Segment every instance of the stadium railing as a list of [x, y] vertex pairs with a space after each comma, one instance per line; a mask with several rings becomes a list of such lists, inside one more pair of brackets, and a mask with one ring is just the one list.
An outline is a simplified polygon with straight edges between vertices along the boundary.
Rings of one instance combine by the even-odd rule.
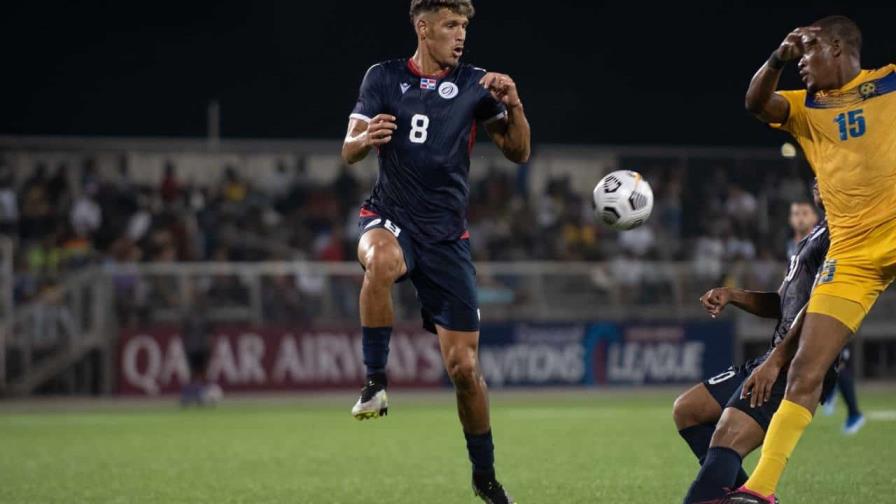
[[[101, 381], [100, 391], [110, 392], [114, 379], [111, 362], [121, 330], [163, 325], [176, 326], [202, 293], [211, 322], [252, 326], [273, 325], [296, 327], [357, 326], [357, 301], [362, 275], [357, 263], [286, 262], [230, 263], [161, 263], [102, 265], [78, 274], [38, 301], [16, 310], [13, 318], [2, 327], [6, 350], [5, 393], [11, 395], [33, 392], [52, 379]], [[559, 262], [477, 263], [479, 292], [483, 322], [690, 321], [708, 319], [697, 300], [701, 294], [721, 281], [731, 285], [743, 285], [752, 272], [748, 262], [731, 269], [739, 274], [723, 279], [704, 276], [699, 264], [692, 262], [612, 262], [603, 263]], [[896, 295], [885, 294], [860, 332], [863, 340], [896, 342]], [[774, 324], [729, 308], [727, 315], [736, 324], [736, 354], [739, 358], [747, 345], [761, 346], [768, 340]], [[413, 289], [407, 281], [394, 292], [397, 324], [419, 325], [419, 310]], [[71, 369], [94, 350], [100, 355], [91, 372]], [[864, 358], [861, 345], [856, 350], [860, 374]]]

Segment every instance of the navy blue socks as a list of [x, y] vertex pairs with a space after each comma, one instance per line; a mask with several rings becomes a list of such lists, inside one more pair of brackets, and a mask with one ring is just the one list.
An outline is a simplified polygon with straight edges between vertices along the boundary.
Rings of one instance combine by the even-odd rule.
[[491, 430], [482, 434], [474, 434], [464, 433], [470, 460], [473, 466], [474, 475], [479, 477], [490, 478], [494, 478], [494, 448]]
[[366, 367], [368, 380], [371, 380], [386, 386], [386, 366], [388, 359], [390, 335], [391, 337], [392, 327], [362, 327], [362, 347], [364, 363]]
[[738, 473], [742, 470], [742, 459], [738, 453], [728, 448], [712, 447], [708, 451], [704, 462], [696, 479], [692, 484], [685, 499], [683, 504], [693, 504], [723, 497], [728, 490], [737, 488]]

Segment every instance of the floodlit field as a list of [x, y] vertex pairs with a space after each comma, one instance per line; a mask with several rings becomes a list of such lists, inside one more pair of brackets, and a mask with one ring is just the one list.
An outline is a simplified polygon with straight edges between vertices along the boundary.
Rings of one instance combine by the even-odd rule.
[[[215, 409], [183, 410], [163, 402], [116, 404], [0, 403], [0, 503], [453, 503], [476, 502], [469, 487], [469, 467], [451, 395], [394, 391], [390, 416], [382, 420], [359, 423], [347, 413], [354, 399], [353, 393], [319, 398], [281, 396], [273, 400], [234, 400]], [[679, 503], [698, 466], [673, 427], [670, 411], [675, 389], [647, 392], [519, 392], [494, 394], [492, 404], [499, 477], [521, 503]], [[852, 439], [841, 435], [842, 409], [833, 417], [819, 416], [806, 434], [785, 476], [780, 497], [785, 504], [890, 502], [896, 480], [896, 391], [876, 389], [859, 394], [870, 419], [865, 429]], [[746, 462], [749, 469], [755, 464], [755, 455]]]

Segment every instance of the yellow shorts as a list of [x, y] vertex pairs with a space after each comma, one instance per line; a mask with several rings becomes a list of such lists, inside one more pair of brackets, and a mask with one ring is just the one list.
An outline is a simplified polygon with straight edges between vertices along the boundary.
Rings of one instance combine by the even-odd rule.
[[819, 275], [809, 302], [808, 312], [824, 314], [837, 319], [855, 332], [880, 295], [896, 277], [896, 221], [879, 226], [868, 235], [863, 246], [839, 250], [833, 243]]

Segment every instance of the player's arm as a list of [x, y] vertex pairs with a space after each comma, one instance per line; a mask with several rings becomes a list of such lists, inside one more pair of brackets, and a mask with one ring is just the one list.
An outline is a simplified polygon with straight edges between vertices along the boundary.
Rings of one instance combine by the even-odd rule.
[[782, 124], [787, 121], [790, 111], [790, 105], [787, 99], [775, 93], [783, 68], [788, 62], [799, 59], [804, 53], [806, 44], [813, 43], [820, 27], [800, 27], [791, 32], [760, 68], [753, 77], [746, 94], [745, 103], [745, 108], [763, 122]]
[[765, 361], [755, 369], [744, 383], [741, 394], [742, 398], [750, 398], [751, 407], [756, 407], [766, 402], [770, 399], [772, 388], [781, 370], [788, 366], [793, 359], [799, 347], [799, 342], [807, 305], [797, 315], [783, 340], [776, 346]]
[[516, 163], [524, 163], [528, 161], [531, 153], [531, 131], [515, 83], [508, 75], [490, 72], [485, 74], [480, 81], [481, 85], [489, 91], [494, 99], [504, 104], [507, 111], [505, 118], [494, 120], [485, 124], [486, 130], [492, 140], [502, 152], [507, 159]]
[[727, 305], [731, 304], [751, 314], [764, 318], [776, 319], [781, 317], [780, 304], [780, 295], [776, 292], [768, 292], [750, 291], [736, 288], [720, 287], [707, 291], [700, 299], [701, 304], [713, 318], [717, 317]]
[[354, 117], [350, 118], [348, 129], [342, 148], [342, 158], [348, 164], [352, 164], [364, 159], [371, 149], [387, 143], [391, 140], [393, 132], [397, 127], [394, 116], [386, 114], [379, 114], [368, 122], [360, 118]]

